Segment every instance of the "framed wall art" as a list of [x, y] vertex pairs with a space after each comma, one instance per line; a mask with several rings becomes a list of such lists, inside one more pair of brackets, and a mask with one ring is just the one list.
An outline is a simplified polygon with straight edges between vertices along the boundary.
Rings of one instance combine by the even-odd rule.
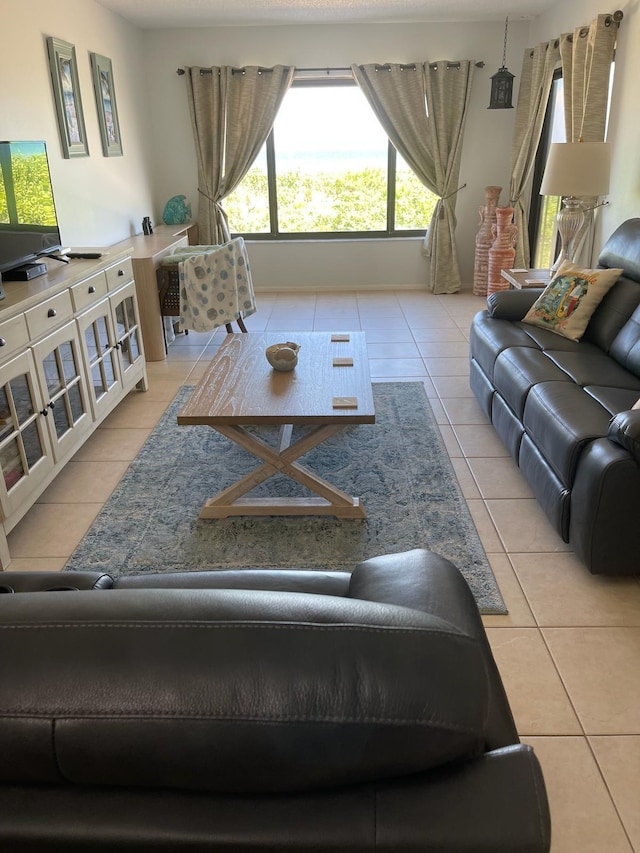
[[118, 116], [111, 59], [92, 52], [90, 56], [93, 81], [97, 106], [103, 153], [105, 157], [122, 155], [122, 146]]
[[78, 77], [77, 65], [74, 45], [53, 37], [46, 37], [54, 99], [64, 158], [69, 158], [89, 155]]

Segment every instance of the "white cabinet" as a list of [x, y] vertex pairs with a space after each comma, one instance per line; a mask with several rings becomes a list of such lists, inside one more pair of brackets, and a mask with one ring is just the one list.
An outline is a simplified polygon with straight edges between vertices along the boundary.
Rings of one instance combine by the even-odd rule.
[[31, 503], [31, 498], [53, 469], [53, 456], [46, 425], [49, 409], [44, 403], [31, 350], [27, 350], [0, 367], [0, 467], [3, 475], [0, 484], [0, 506], [4, 517], [9, 518], [26, 503]]
[[46, 421], [55, 461], [61, 461], [77, 448], [90, 430], [93, 420], [87, 390], [84, 365], [76, 323], [72, 320], [60, 329], [49, 335], [33, 347], [34, 360], [41, 391], [44, 397], [44, 409], [47, 413]]
[[19, 281], [0, 306], [0, 509], [0, 568], [5, 568], [9, 561], [6, 536], [86, 439], [134, 386], [147, 391], [146, 368], [132, 263], [130, 258], [116, 255], [114, 260], [92, 265], [84, 276], [71, 270], [50, 272], [46, 281], [36, 283], [43, 291], [39, 294], [19, 291]]

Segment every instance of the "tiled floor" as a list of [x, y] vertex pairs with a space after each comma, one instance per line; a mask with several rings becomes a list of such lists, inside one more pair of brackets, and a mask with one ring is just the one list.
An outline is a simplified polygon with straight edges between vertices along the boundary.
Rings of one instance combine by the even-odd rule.
[[[509, 610], [509, 615], [484, 617], [489, 636], [507, 690], [522, 739], [533, 745], [543, 765], [551, 803], [554, 853], [620, 853], [640, 848], [640, 579], [591, 577], [552, 529], [469, 390], [467, 360], [468, 325], [483, 300], [466, 293], [439, 297], [419, 292], [370, 292], [364, 293], [258, 294], [259, 312], [247, 320], [249, 330], [276, 330], [293, 334], [298, 330], [363, 330], [367, 332], [372, 377], [376, 380], [423, 381], [460, 482]], [[166, 361], [148, 364], [150, 391], [131, 394], [94, 434], [8, 538], [15, 569], [61, 568], [181, 383], [197, 381], [223, 334], [178, 336]]]

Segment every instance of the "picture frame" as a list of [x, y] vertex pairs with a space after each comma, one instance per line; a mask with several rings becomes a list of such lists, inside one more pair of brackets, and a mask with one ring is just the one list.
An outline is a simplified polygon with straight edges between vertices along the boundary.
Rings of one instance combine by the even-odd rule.
[[89, 150], [87, 140], [74, 45], [53, 36], [46, 39], [52, 83], [53, 93], [64, 159], [89, 156]]
[[104, 157], [121, 156], [123, 152], [112, 68], [112, 63], [110, 59], [97, 53], [90, 53], [91, 68], [97, 107], [103, 153]]

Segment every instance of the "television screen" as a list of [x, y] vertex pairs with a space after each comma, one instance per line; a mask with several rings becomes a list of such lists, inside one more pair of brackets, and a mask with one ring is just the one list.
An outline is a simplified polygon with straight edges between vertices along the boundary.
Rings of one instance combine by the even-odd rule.
[[0, 141], [0, 273], [34, 260], [39, 256], [48, 254], [61, 248], [60, 235], [55, 208], [45, 143], [41, 141]]

